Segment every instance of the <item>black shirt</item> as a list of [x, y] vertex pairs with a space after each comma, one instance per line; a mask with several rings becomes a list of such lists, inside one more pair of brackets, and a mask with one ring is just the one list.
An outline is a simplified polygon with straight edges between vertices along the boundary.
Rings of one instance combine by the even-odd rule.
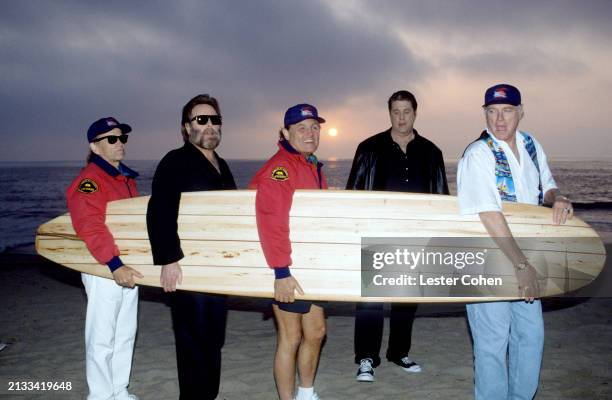
[[414, 138], [407, 145], [405, 149], [401, 149], [400, 145], [393, 140], [390, 132], [386, 139], [384, 145], [389, 148], [385, 152], [386, 156], [383, 162], [388, 165], [385, 169], [387, 172], [384, 190], [391, 191], [422, 193], [428, 193], [431, 179], [431, 167], [432, 151], [430, 142], [426, 140], [414, 130]]
[[165, 265], [178, 261], [184, 257], [180, 244], [177, 222], [181, 192], [236, 189], [236, 185], [232, 174], [226, 162], [215, 153], [219, 166], [219, 172], [193, 144], [187, 142], [183, 147], [170, 151], [158, 164], [152, 183], [152, 191], [147, 210], [147, 227], [153, 255], [154, 265]]

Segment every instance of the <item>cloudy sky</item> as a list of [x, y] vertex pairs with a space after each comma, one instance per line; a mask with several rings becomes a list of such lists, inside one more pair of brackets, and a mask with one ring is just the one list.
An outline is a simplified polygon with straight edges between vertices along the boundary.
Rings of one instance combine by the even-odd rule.
[[[612, 120], [612, 1], [383, 1], [292, 1], [242, 0], [220, 1], [14, 1], [0, 2], [0, 138], [0, 161], [82, 159], [86, 153], [85, 130], [95, 118], [111, 115], [134, 126], [127, 153], [130, 159], [157, 159], [180, 144], [179, 113], [186, 100], [199, 93], [209, 93], [219, 98], [224, 121], [221, 156], [232, 159], [265, 159], [274, 151], [277, 132], [287, 107], [300, 102], [314, 103], [326, 119], [319, 157], [351, 158], [359, 141], [390, 126], [385, 102], [391, 93], [402, 88], [414, 92], [420, 104], [415, 128], [439, 145], [447, 159], [457, 159], [465, 146], [485, 127], [481, 107], [484, 89], [498, 82], [512, 83], [522, 90], [526, 116], [520, 127], [535, 134], [552, 157], [612, 158], [611, 130]], [[331, 126], [339, 131], [335, 138], [326, 133]]]

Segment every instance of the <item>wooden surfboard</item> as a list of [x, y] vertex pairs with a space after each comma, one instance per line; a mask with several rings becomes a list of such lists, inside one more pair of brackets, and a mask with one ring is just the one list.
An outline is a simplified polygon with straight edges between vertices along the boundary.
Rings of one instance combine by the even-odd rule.
[[[305, 291], [304, 299], [338, 301], [445, 302], [462, 302], [500, 299], [498, 295], [489, 297], [426, 295], [362, 297], [362, 250], [373, 252], [376, 246], [362, 248], [362, 237], [391, 237], [414, 241], [414, 246], [421, 246], [431, 237], [468, 238], [489, 237], [477, 216], [460, 216], [456, 197], [385, 192], [330, 190], [300, 190], [295, 193], [290, 218], [293, 264], [290, 269]], [[222, 294], [273, 298], [273, 272], [267, 267], [259, 242], [255, 219], [255, 191], [237, 190], [184, 193], [181, 200], [179, 219], [179, 234], [185, 257], [180, 262], [183, 272], [183, 282], [179, 289]], [[564, 225], [552, 225], [552, 210], [542, 207], [504, 202], [504, 213], [514, 235], [530, 260], [542, 274], [544, 296], [558, 295], [581, 288], [593, 281], [602, 270], [605, 260], [605, 248], [597, 233], [580, 219], [574, 218]], [[137, 284], [159, 287], [160, 266], [153, 265], [146, 227], [147, 196], [108, 203], [106, 222], [116, 240], [123, 262], [145, 275]], [[74, 232], [69, 215], [65, 214], [39, 226], [36, 237], [36, 249], [40, 255], [71, 269], [108, 278], [112, 277], [107, 266], [98, 264]], [[511, 273], [504, 277], [507, 283], [515, 279]], [[488, 255], [493, 256], [500, 251], [491, 248]], [[513, 293], [503, 298], [516, 297]]]

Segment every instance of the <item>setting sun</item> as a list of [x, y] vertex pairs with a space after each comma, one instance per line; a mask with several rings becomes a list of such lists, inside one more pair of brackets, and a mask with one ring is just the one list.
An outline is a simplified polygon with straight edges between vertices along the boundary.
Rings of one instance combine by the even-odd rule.
[[333, 137], [337, 136], [338, 132], [339, 131], [335, 128], [330, 128], [328, 131], [329, 136]]

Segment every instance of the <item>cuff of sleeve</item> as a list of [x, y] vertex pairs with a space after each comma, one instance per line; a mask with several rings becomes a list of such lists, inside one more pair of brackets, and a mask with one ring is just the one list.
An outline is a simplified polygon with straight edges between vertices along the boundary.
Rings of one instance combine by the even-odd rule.
[[291, 276], [290, 270], [288, 266], [284, 267], [274, 268], [275, 278], [276, 279], [281, 279], [286, 278]]
[[112, 272], [113, 272], [120, 267], [124, 265], [119, 256], [114, 256], [108, 263], [107, 261], [107, 265], [111, 271]]
[[557, 189], [558, 191], [558, 187], [556, 185], [552, 185], [550, 186], [544, 186], [542, 189], [543, 194], [545, 197], [547, 193], [551, 190]]
[[179, 247], [178, 252], [166, 254], [153, 254], [153, 261], [154, 265], [161, 265], [161, 266], [177, 262], [184, 258], [184, 254]]

